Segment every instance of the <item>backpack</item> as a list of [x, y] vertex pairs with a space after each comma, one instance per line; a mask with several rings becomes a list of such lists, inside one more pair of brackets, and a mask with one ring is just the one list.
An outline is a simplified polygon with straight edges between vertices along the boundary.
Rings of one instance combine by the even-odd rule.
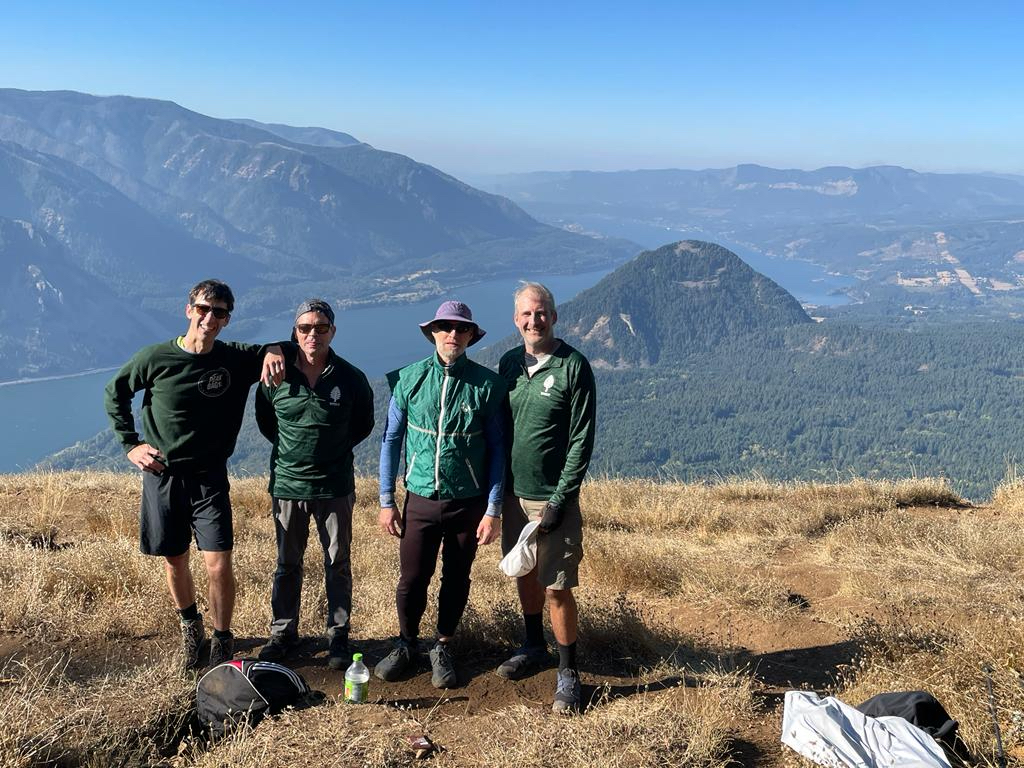
[[858, 710], [871, 717], [896, 716], [903, 718], [926, 732], [938, 742], [953, 766], [971, 761], [971, 755], [958, 733], [959, 722], [952, 719], [943, 706], [932, 694], [924, 691], [884, 692], [874, 696], [857, 706]]
[[229, 730], [245, 721], [255, 725], [268, 714], [277, 714], [287, 707], [303, 703], [311, 698], [311, 690], [302, 676], [280, 664], [249, 659], [236, 659], [217, 665], [201, 677], [197, 684], [197, 714], [202, 723], [210, 728], [214, 736], [221, 737]]

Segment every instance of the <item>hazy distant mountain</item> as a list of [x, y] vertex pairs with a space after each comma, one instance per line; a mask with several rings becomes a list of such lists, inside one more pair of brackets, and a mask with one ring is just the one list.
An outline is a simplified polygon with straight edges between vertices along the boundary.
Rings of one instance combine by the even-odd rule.
[[55, 239], [28, 222], [0, 217], [0, 358], [3, 362], [3, 379], [31, 377], [63, 372], [72, 365], [82, 368], [114, 365], [123, 362], [122, 349], [143, 344], [169, 333], [169, 325], [162, 324], [150, 314], [141, 312], [137, 306], [116, 297], [101, 282], [71, 263], [67, 250]]
[[684, 237], [716, 241], [747, 254], [752, 252], [783, 261], [813, 262], [844, 278], [851, 305], [822, 313], [839, 312], [865, 318], [919, 322], [1006, 318], [1024, 314], [1024, 178], [1010, 175], [921, 173], [893, 166], [863, 168], [829, 167], [811, 171], [770, 169], [753, 164], [726, 169], [540, 173], [499, 176], [483, 182], [486, 188], [511, 197], [537, 218], [567, 229], [628, 238], [649, 248]]
[[828, 167], [811, 171], [774, 169], [746, 163], [732, 168], [694, 171], [677, 169], [604, 172], [578, 171], [497, 175], [484, 180], [483, 187], [534, 208], [543, 205], [548, 212], [570, 211], [581, 206], [605, 205], [628, 210], [660, 208], [667, 212], [688, 213], [694, 217], [750, 223], [763, 219], [802, 221], [884, 215], [906, 217], [925, 214], [946, 216], [993, 215], [1024, 207], [1024, 179], [978, 174], [950, 174], [922, 173], [890, 165], [864, 168]]
[[298, 127], [275, 123], [262, 123], [254, 120], [244, 119], [233, 119], [238, 123], [266, 131], [296, 143], [327, 147], [344, 147], [362, 143], [349, 134], [318, 127]]
[[577, 272], [623, 261], [637, 249], [630, 243], [581, 236], [538, 222], [508, 200], [473, 189], [438, 170], [393, 153], [382, 152], [339, 132], [209, 118], [169, 102], [127, 97], [98, 97], [72, 92], [32, 92], [0, 89], [0, 216], [24, 219], [57, 238], [67, 249], [68, 259], [119, 295], [131, 295], [141, 305], [170, 309], [180, 305], [184, 286], [216, 274], [237, 288], [246, 318], [280, 312], [311, 292], [338, 302], [401, 301], [438, 293], [443, 289], [513, 272]]

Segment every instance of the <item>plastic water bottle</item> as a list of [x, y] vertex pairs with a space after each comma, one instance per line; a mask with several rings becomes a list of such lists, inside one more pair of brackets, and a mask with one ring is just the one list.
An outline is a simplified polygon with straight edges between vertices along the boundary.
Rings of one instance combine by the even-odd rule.
[[346, 702], [357, 703], [366, 703], [368, 698], [368, 686], [370, 675], [368, 668], [362, 662], [363, 655], [357, 652], [353, 657], [353, 662], [346, 671], [345, 675], [344, 698]]

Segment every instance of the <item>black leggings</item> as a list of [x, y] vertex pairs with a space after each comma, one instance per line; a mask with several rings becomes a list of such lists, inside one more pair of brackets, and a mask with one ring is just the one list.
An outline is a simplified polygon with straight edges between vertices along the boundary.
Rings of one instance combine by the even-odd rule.
[[400, 631], [403, 638], [410, 640], [418, 638], [421, 619], [426, 607], [428, 586], [435, 570], [439, 549], [442, 557], [442, 571], [438, 602], [437, 630], [439, 635], [450, 636], [455, 633], [468, 600], [470, 588], [470, 573], [477, 549], [476, 531], [486, 509], [486, 496], [455, 500], [433, 500], [408, 492], [403, 512], [403, 532], [400, 545], [401, 572], [396, 593], [396, 600]]

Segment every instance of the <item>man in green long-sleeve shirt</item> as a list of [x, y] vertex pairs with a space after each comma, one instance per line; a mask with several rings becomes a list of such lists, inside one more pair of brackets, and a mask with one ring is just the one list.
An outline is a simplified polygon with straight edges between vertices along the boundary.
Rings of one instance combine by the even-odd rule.
[[559, 650], [559, 671], [552, 710], [567, 713], [579, 711], [581, 691], [576, 656], [578, 613], [572, 589], [578, 585], [578, 568], [583, 555], [579, 493], [594, 447], [596, 400], [594, 377], [586, 357], [553, 334], [557, 316], [553, 294], [540, 283], [525, 283], [516, 291], [514, 321], [525, 344], [507, 352], [500, 360], [499, 371], [507, 383], [512, 420], [508, 494], [504, 507], [502, 545], [504, 555], [512, 549], [528, 520], [538, 520], [537, 564], [532, 572], [517, 579], [526, 632], [524, 645], [497, 668], [497, 674], [508, 679], [520, 679], [548, 662], [542, 619], [545, 600], [549, 603], [551, 625]]
[[261, 432], [273, 444], [269, 490], [272, 496], [277, 548], [277, 562], [271, 596], [272, 618], [270, 640], [260, 652], [260, 659], [280, 662], [297, 642], [304, 559], [311, 517], [315, 520], [323, 552], [327, 603], [328, 665], [339, 670], [348, 664], [348, 642], [352, 595], [352, 579], [350, 557], [354, 495], [353, 448], [368, 436], [374, 424], [372, 391], [363, 373], [334, 353], [330, 346], [336, 332], [334, 311], [326, 301], [311, 298], [298, 306], [292, 336], [299, 349], [293, 365], [287, 366], [284, 381], [277, 387], [260, 386], [256, 398], [256, 419]]
[[[196, 668], [205, 633], [189, 565], [192, 536], [203, 554], [208, 580], [209, 609], [215, 630], [210, 645], [211, 666], [233, 657], [233, 638], [230, 627], [236, 593], [232, 566], [233, 532], [226, 463], [234, 449], [250, 386], [261, 377], [262, 346], [217, 341], [217, 336], [229, 322], [235, 301], [229, 286], [217, 280], [206, 280], [192, 288], [184, 313], [190, 324], [184, 336], [141, 349], [111, 380], [105, 389], [105, 405], [116, 435], [126, 451], [127, 459], [144, 473], [140, 515], [140, 550], [145, 554], [163, 556], [169, 590], [180, 617], [185, 667]], [[280, 377], [285, 364], [279, 347], [268, 347], [262, 367], [263, 378]], [[139, 390], [145, 392], [141, 409], [143, 434], [138, 433], [132, 411], [132, 399]]]

